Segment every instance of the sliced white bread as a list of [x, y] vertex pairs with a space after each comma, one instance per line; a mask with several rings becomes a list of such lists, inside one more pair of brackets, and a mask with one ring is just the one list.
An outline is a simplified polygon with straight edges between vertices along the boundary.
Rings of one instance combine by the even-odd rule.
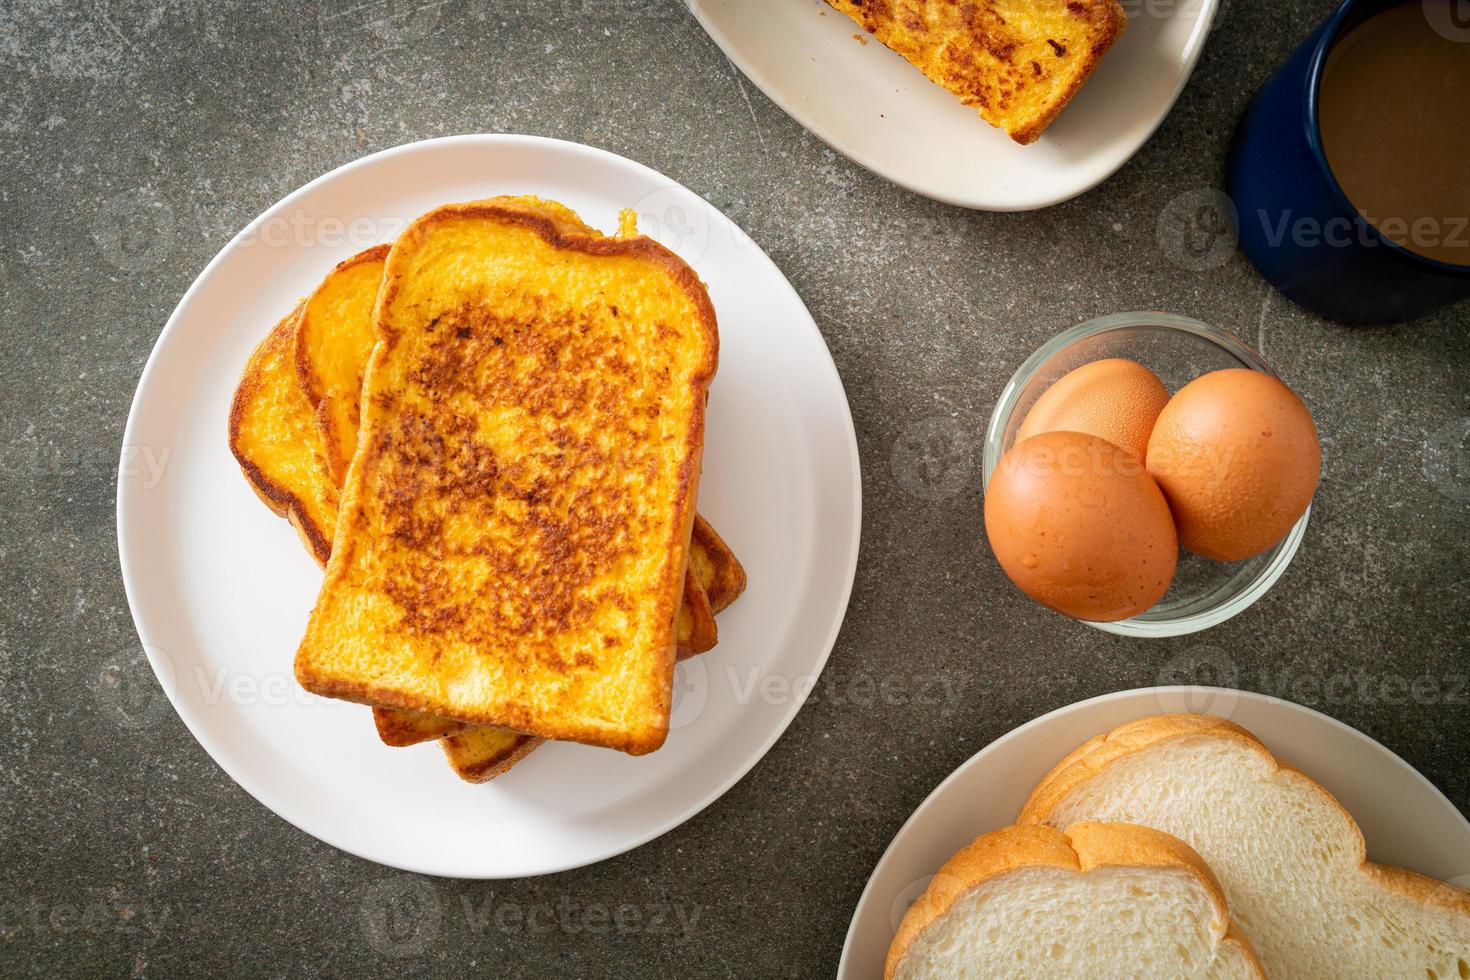
[[1064, 833], [1044, 827], [1013, 826], [983, 835], [949, 859], [908, 911], [890, 948], [884, 980], [958, 980], [962, 978], [1258, 978], [1263, 975], [1247, 941], [1232, 925], [1221, 890], [1203, 861], [1183, 842], [1152, 829], [1120, 824], [1078, 823]]
[[1204, 858], [1223, 886], [1232, 914], [1254, 945], [1269, 976], [1286, 978], [1414, 978], [1418, 980], [1470, 980], [1470, 893], [1404, 869], [1367, 863], [1363, 836], [1353, 819], [1328, 792], [1302, 773], [1278, 761], [1253, 735], [1228, 721], [1210, 716], [1179, 714], [1139, 719], [1089, 741], [1062, 761], [1034, 790], [1017, 822], [1064, 827], [1081, 820], [1127, 821], [1152, 826], [1186, 841]]

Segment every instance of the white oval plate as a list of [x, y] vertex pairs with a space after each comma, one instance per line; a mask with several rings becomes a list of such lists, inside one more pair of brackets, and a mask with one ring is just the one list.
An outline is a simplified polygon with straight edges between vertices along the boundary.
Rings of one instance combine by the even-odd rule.
[[1447, 880], [1470, 874], [1470, 824], [1444, 795], [1402, 759], [1368, 736], [1310, 708], [1258, 694], [1218, 688], [1164, 687], [1113, 693], [1064, 707], [1018, 727], [981, 750], [946, 778], [912, 814], [878, 862], [854, 913], [838, 969], [839, 980], [866, 980], [882, 976], [887, 951], [901, 918], [945, 860], [981, 834], [1013, 823], [1030, 791], [1057, 762], [1087, 740], [1125, 722], [1155, 714], [1185, 711], [1221, 715], [1252, 732], [1271, 750], [1318, 781], [1335, 796], [1362, 827], [1370, 858]]
[[[150, 660], [182, 720], [219, 765], [257, 800], [315, 837], [367, 859], [411, 871], [471, 878], [523, 877], [585, 865], [628, 850], [686, 821], [725, 792], [763, 756], [792, 720], [809, 685], [792, 683], [790, 698], [750, 697], [749, 677], [816, 678], [836, 638], [853, 582], [861, 523], [857, 443], [842, 385], [824, 341], [798, 295], [761, 249], [703, 199], [652, 170], [607, 152], [561, 141], [521, 136], [469, 135], [411, 144], [368, 156], [309, 183], [257, 218], [210, 262], [169, 319], [143, 373], [126, 428], [118, 498], [119, 550], [130, 607]], [[719, 621], [720, 645], [677, 671], [673, 730], [662, 750], [641, 758], [570, 744], [547, 745], [491, 785], [467, 785], [452, 775], [435, 743], [397, 750], [379, 743], [367, 707], [305, 695], [292, 677], [292, 659], [321, 578], [288, 524], [269, 513], [245, 483], [226, 445], [226, 408], [246, 356], [269, 328], [341, 258], [395, 235], [410, 219], [436, 205], [506, 193], [533, 193], [564, 202], [595, 227], [613, 231], [620, 206], [638, 208], [641, 228], [686, 258], [708, 286], [721, 327], [720, 367], [710, 395], [700, 509], [727, 539], [749, 572], [749, 590]]]
[[697, 19], [735, 65], [773, 101], [824, 142], [871, 171], [917, 193], [957, 206], [996, 211], [1030, 210], [1055, 204], [1081, 194], [1114, 173], [1139, 149], [1167, 115], [1196, 65], [1219, 0], [1123, 0], [1130, 24], [1081, 91], [1035, 144], [1020, 146], [866, 33], [854, 21], [819, 0], [688, 0]]

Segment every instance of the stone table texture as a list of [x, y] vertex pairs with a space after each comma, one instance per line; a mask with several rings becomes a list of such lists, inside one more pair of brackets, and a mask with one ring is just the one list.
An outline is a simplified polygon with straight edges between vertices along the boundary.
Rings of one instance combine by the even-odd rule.
[[[1041, 713], [1096, 694], [1165, 682], [1214, 679], [1304, 702], [1361, 729], [1407, 759], [1464, 810], [1470, 807], [1470, 304], [1396, 328], [1350, 329], [1323, 322], [1276, 296], [1239, 252], [1195, 272], [1180, 263], [1160, 220], [1219, 184], [1232, 125], [1257, 87], [1334, 5], [1332, 0], [1228, 1], [1189, 86], [1155, 137], [1111, 179], [1076, 200], [1035, 213], [979, 214], [916, 197], [853, 165], [787, 117], [734, 69], [678, 0], [599, 0], [343, 3], [5, 0], [0, 5], [0, 320], [10, 355], [0, 360], [0, 567], [5, 597], [0, 646], [0, 975], [376, 975], [815, 977], [832, 975], [859, 891], [894, 832], [942, 778], [986, 743]], [[126, 414], [144, 361], [180, 294], [237, 229], [285, 194], [333, 167], [405, 141], [472, 131], [540, 134], [593, 144], [638, 160], [689, 186], [738, 222], [787, 274], [820, 325], [847, 388], [863, 459], [862, 557], [846, 622], [816, 695], [754, 771], [705, 812], [648, 845], [592, 867], [538, 879], [484, 884], [415, 877], [347, 856], [280, 821], [221, 772], [158, 695], [127, 612], [115, 549], [115, 469]], [[1304, 546], [1283, 580], [1249, 612], [1203, 635], [1150, 643], [1112, 637], [1040, 610], [1009, 586], [981, 539], [978, 445], [991, 405], [1018, 362], [1058, 329], [1104, 313], [1143, 308], [1176, 310], [1234, 330], [1255, 343], [1309, 404], [1323, 434], [1324, 476]], [[892, 688], [937, 682], [945, 696], [922, 710], [871, 693], [886, 678]], [[120, 696], [158, 709], [119, 711]]]

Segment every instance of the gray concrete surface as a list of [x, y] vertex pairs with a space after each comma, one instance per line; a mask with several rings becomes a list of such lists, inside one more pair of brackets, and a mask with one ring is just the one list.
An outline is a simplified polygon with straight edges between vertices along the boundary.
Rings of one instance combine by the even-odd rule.
[[[317, 4], [7, 0], [0, 4], [0, 318], [9, 355], [0, 360], [0, 573], [5, 595], [0, 655], [0, 972], [6, 975], [203, 975], [802, 976], [831, 975], [858, 892], [893, 833], [943, 776], [986, 743], [1039, 713], [1103, 692], [1205, 676], [1223, 652], [1227, 681], [1309, 703], [1385, 742], [1465, 810], [1470, 806], [1470, 640], [1470, 305], [1396, 328], [1346, 330], [1304, 314], [1273, 294], [1239, 253], [1199, 272], [1181, 268], [1160, 244], [1159, 216], [1183, 195], [1218, 185], [1231, 126], [1252, 92], [1333, 2], [1230, 2], [1179, 105], [1137, 158], [1092, 193], [1037, 214], [972, 214], [915, 197], [861, 170], [808, 134], [739, 75], [676, 0], [444, 3], [368, 3], [356, 14]], [[97, 685], [154, 683], [137, 653], [114, 546], [114, 463], [138, 373], [167, 315], [195, 275], [238, 227], [292, 189], [339, 164], [408, 140], [469, 131], [538, 133], [587, 142], [642, 161], [695, 189], [737, 221], [788, 275], [821, 326], [847, 387], [864, 460], [864, 542], [854, 596], [825, 679], [840, 693], [884, 678], [943, 677], [956, 694], [928, 711], [854, 697], [818, 697], [742, 783], [697, 818], [635, 852], [584, 870], [521, 882], [463, 883], [401, 875], [334, 851], [276, 818], [221, 773], [173, 714], [142, 730], [118, 724]], [[911, 434], [935, 418], [977, 438], [1002, 383], [1027, 352], [1062, 327], [1102, 313], [1137, 308], [1176, 309], [1252, 338], [1311, 405], [1324, 436], [1325, 476], [1305, 545], [1284, 580], [1250, 612], [1204, 635], [1154, 643], [1119, 640], [1041, 612], [1010, 589], [979, 538], [978, 459], [962, 438], [948, 460], [966, 476], [950, 494], [916, 478]], [[631, 904], [645, 919], [636, 929], [597, 928], [598, 915]], [[380, 918], [391, 907], [410, 918], [398, 934]]]

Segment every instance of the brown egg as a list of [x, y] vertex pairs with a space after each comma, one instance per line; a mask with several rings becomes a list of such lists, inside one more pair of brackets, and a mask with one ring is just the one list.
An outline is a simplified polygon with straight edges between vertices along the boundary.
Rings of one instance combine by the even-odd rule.
[[1158, 377], [1143, 365], [1126, 359], [1110, 358], [1092, 362], [1075, 369], [1054, 382], [1037, 400], [1022, 423], [1016, 438], [1018, 442], [1046, 431], [1073, 431], [1087, 433], [1108, 441], [1143, 460], [1156, 418], [1169, 399], [1168, 391]]
[[1277, 543], [1305, 512], [1320, 476], [1320, 445], [1309, 410], [1289, 388], [1269, 375], [1246, 369], [1226, 369], [1203, 375], [1182, 388], [1162, 410], [1149, 442], [1146, 464], [1170, 503], [1182, 546], [1199, 555], [1217, 560], [1242, 560], [1259, 554]]
[[1042, 604], [1076, 619], [1113, 622], [1148, 610], [1165, 594], [1173, 577], [1178, 555], [1175, 528], [1162, 493], [1137, 459], [1111, 443], [1083, 433], [1061, 431], [1040, 434], [1015, 445], [999, 461], [985, 493], [984, 520], [991, 548], [1005, 572], [1024, 593]]

